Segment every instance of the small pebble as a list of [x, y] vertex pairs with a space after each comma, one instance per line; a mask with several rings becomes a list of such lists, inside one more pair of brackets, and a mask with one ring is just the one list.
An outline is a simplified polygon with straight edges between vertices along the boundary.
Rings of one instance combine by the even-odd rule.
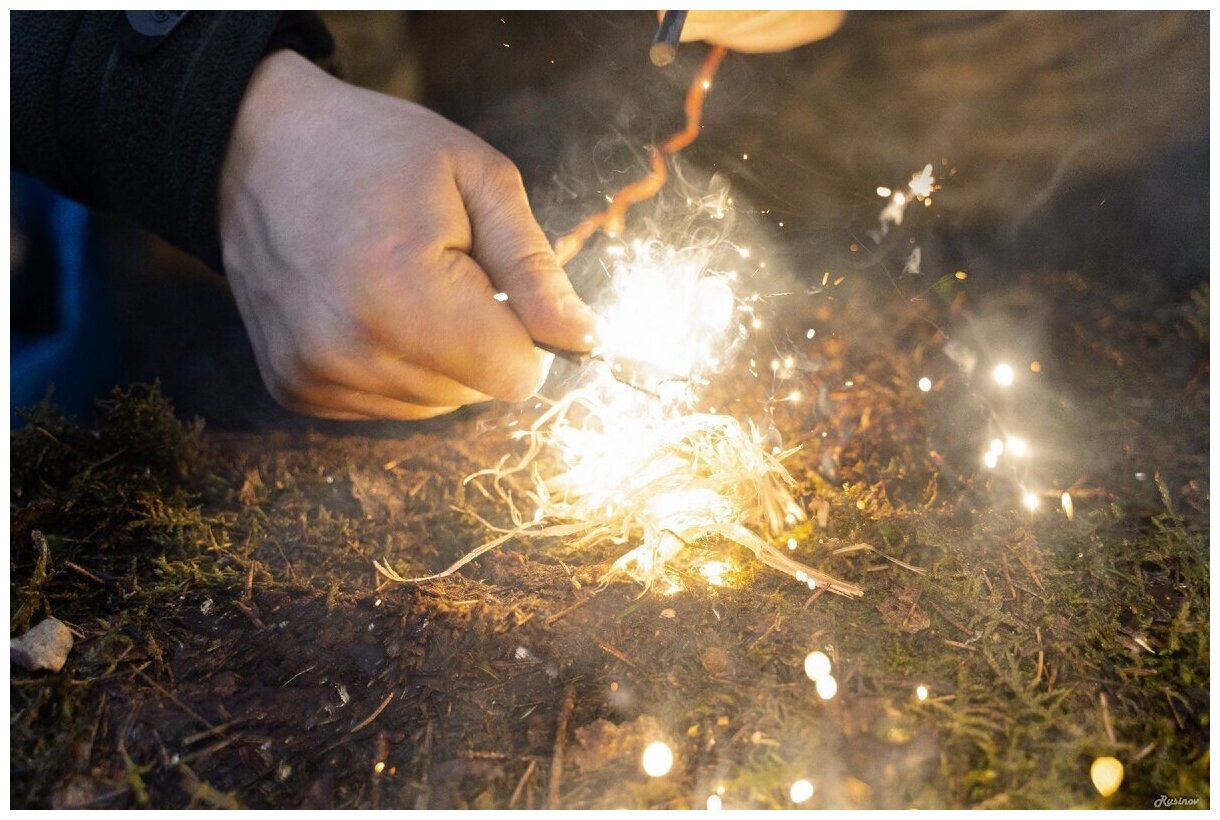
[[74, 643], [72, 634], [66, 625], [54, 618], [48, 618], [32, 628], [21, 637], [10, 639], [10, 655], [11, 661], [29, 670], [45, 669], [54, 672], [60, 671], [66, 662], [69, 653]]

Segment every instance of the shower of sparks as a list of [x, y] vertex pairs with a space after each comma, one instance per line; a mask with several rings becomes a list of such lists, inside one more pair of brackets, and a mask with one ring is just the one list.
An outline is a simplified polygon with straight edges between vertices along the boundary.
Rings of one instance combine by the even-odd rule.
[[653, 778], [665, 776], [671, 771], [674, 760], [673, 753], [670, 747], [664, 741], [654, 741], [644, 749], [641, 760], [642, 766], [646, 774]]
[[[737, 272], [713, 273], [705, 268], [718, 239], [698, 247], [674, 251], [658, 241], [613, 244], [606, 252], [611, 295], [599, 305], [600, 347], [593, 354], [611, 370], [598, 369], [595, 379], [554, 403], [527, 429], [513, 434], [527, 443], [527, 453], [512, 465], [507, 457], [497, 466], [466, 478], [491, 499], [493, 495], [477, 479], [488, 479], [513, 520], [512, 528], [488, 527], [501, 533], [438, 574], [408, 580], [382, 562], [373, 562], [378, 571], [395, 581], [418, 582], [448, 576], [481, 554], [522, 535], [565, 537], [577, 548], [604, 542], [635, 545], [611, 565], [602, 582], [623, 574], [646, 585], [664, 578], [667, 595], [682, 589], [668, 566], [687, 547], [704, 540], [748, 548], [762, 561], [806, 585], [854, 597], [863, 591], [792, 559], [759, 533], [775, 536], [806, 518], [792, 493], [796, 483], [780, 462], [793, 452], [766, 445], [756, 425], [732, 417], [693, 411], [695, 391], [722, 364], [731, 342], [747, 334], [744, 324], [732, 329], [733, 320], [743, 308], [755, 330], [763, 321], [734, 294]], [[598, 229], [615, 238], [623, 235], [628, 207], [655, 195], [667, 179], [666, 159], [698, 137], [703, 102], [726, 49], [714, 46], [691, 85], [685, 100], [686, 127], [652, 150], [649, 175], [618, 192], [605, 212], [594, 214], [558, 241], [555, 251], [562, 265], [571, 260]], [[523, 496], [535, 507], [528, 517], [503, 480], [525, 472], [532, 486]], [[537, 460], [543, 450], [558, 455], [563, 464], [556, 475], [544, 476]], [[646, 387], [621, 375], [628, 368], [653, 376]], [[704, 571], [709, 583], [725, 583], [724, 572]], [[734, 247], [740, 261], [752, 257], [749, 248]], [[640, 389], [629, 389], [611, 375]], [[705, 571], [724, 562], [709, 562]]]
[[[629, 243], [608, 267], [609, 286], [596, 307], [602, 318], [601, 361], [581, 373], [588, 381], [550, 406], [527, 428], [514, 431], [511, 436], [527, 446], [522, 457], [476, 473], [465, 480], [504, 505], [513, 523], [494, 537], [439, 574], [406, 580], [381, 564], [378, 569], [392, 579], [417, 581], [446, 576], [488, 550], [522, 535], [562, 537], [576, 549], [604, 543], [626, 547], [601, 580], [628, 577], [648, 587], [660, 579], [662, 593], [682, 589], [675, 563], [691, 560], [692, 547], [747, 549], [763, 562], [804, 584], [855, 597], [863, 590], [800, 562], [770, 540], [805, 520], [806, 514], [793, 495], [796, 483], [782, 464], [794, 451], [781, 449], [776, 434], [730, 416], [694, 411], [697, 390], [721, 367], [742, 335], [732, 278], [708, 268], [717, 245], [674, 250], [655, 240]], [[619, 383], [606, 363], [629, 360], [634, 368], [664, 374], [646, 394]], [[733, 582], [728, 555], [703, 555], [698, 572], [715, 587]], [[518, 476], [530, 485], [524, 492], [505, 485], [509, 476]]]

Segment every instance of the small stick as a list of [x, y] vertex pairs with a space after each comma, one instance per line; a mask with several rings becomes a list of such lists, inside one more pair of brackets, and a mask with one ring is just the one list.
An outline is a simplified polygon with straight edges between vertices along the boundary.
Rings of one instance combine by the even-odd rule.
[[537, 760], [531, 759], [524, 773], [519, 781], [510, 798], [508, 805], [509, 810], [515, 808], [524, 790], [527, 783], [537, 767]]
[[1111, 721], [1108, 703], [1108, 699], [1105, 693], [1101, 692], [1099, 696], [1100, 711], [1104, 730], [1111, 744], [1117, 744], [1117, 738]]
[[73, 562], [69, 561], [65, 561], [64, 566], [94, 581], [99, 584], [104, 584], [107, 582], [97, 575], [93, 573]]
[[544, 622], [548, 626], [550, 626], [570, 613], [588, 604], [598, 594], [595, 592], [583, 598], [562, 610], [547, 617]]
[[367, 717], [347, 732], [348, 736], [354, 734], [369, 726], [385, 709], [394, 698], [394, 693], [392, 690], [376, 709]]
[[649, 56], [652, 63], [659, 67], [667, 66], [675, 60], [680, 37], [688, 12], [668, 10], [663, 16], [649, 50]]
[[595, 641], [596, 645], [608, 654], [631, 667], [638, 670], [640, 668], [635, 663], [620, 650], [610, 645], [600, 641]]
[[567, 684], [558, 724], [554, 750], [548, 785], [548, 808], [554, 810], [559, 808], [560, 800], [560, 786], [563, 771], [567, 729], [570, 718], [574, 708], [575, 684]]

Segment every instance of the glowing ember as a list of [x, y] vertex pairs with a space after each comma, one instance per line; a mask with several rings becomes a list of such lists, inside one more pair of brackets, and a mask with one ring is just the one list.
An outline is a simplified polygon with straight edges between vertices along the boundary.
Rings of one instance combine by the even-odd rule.
[[998, 456], [994, 451], [988, 450], [983, 457], [983, 464], [989, 469], [994, 469], [998, 463]]
[[878, 241], [887, 234], [891, 225], [898, 226], [902, 224], [907, 206], [912, 202], [921, 202], [926, 206], [931, 204], [931, 196], [938, 188], [930, 162], [921, 171], [914, 174], [905, 190], [893, 191], [887, 187], [877, 187], [878, 196], [891, 198], [889, 202], [880, 214], [881, 228], [873, 234], [874, 241]]
[[1120, 761], [1111, 756], [1104, 756], [1095, 759], [1090, 768], [1090, 776], [1093, 784], [1101, 796], [1108, 797], [1116, 793], [1124, 778], [1124, 766]]
[[1025, 507], [1032, 512], [1037, 510], [1040, 504], [1039, 496], [1035, 493], [1030, 491], [1024, 491], [1022, 500]]
[[1003, 387], [1011, 386], [1014, 383], [1015, 375], [1013, 368], [1009, 364], [1001, 363], [994, 368], [993, 373], [994, 382]]
[[653, 741], [644, 750], [641, 760], [644, 771], [651, 777], [663, 777], [671, 771], [674, 760], [673, 753], [669, 746], [663, 741]]
[[837, 682], [833, 675], [827, 674], [817, 679], [815, 686], [818, 695], [824, 700], [831, 700], [837, 693]]
[[1014, 436], [1007, 437], [1006, 449], [1012, 455], [1018, 457], [1022, 457], [1028, 454], [1028, 444], [1024, 439]]
[[926, 700], [929, 694], [928, 686], [921, 685], [916, 688], [916, 696], [918, 700], [922, 702]]
[[809, 780], [803, 779], [794, 782], [790, 789], [790, 798], [793, 803], [798, 804], [804, 803], [814, 795], [815, 789], [813, 785]]
[[929, 392], [932, 388], [932, 382], [930, 378], [926, 377], [921, 377], [918, 382], [918, 387], [921, 392]]
[[605, 211], [588, 218], [556, 243], [555, 251], [561, 265], [565, 265], [574, 258], [590, 237], [600, 229], [612, 236], [620, 236], [625, 226], [626, 214], [631, 205], [649, 199], [659, 191], [668, 177], [665, 158], [690, 144], [699, 134], [703, 102], [717, 68], [727, 52], [725, 48], [716, 45], [710, 52], [688, 91], [685, 103], [686, 124], [683, 130], [671, 136], [666, 142], [652, 150], [649, 175], [627, 186], [611, 199], [610, 207]]
[[830, 659], [825, 653], [819, 651], [815, 651], [808, 654], [804, 661], [804, 669], [807, 676], [812, 680], [816, 682], [829, 675], [832, 667]]
[[1074, 506], [1072, 496], [1066, 491], [1061, 494], [1061, 505], [1064, 512], [1069, 521], [1074, 520]]

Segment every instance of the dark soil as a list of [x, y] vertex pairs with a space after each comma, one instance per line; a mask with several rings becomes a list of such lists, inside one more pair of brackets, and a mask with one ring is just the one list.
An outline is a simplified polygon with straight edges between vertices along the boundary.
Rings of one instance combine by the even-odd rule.
[[[1105, 239], [1131, 224], [1123, 216], [1057, 224], [1100, 189], [1113, 194], [1142, 172], [1124, 167], [1067, 187], [1000, 241], [1002, 219], [935, 204], [879, 245], [864, 237], [876, 224], [872, 186], [898, 183], [934, 156], [895, 158], [903, 172], [858, 186], [869, 216], [760, 230], [758, 287], [768, 293], [766, 324], [704, 400], [719, 411], [773, 425], [785, 444], [803, 445], [787, 463], [812, 520], [793, 531], [800, 559], [864, 587], [859, 601], [813, 592], [720, 542], [695, 544], [693, 554], [732, 558], [725, 586], [710, 586], [688, 565], [684, 591], [671, 596], [626, 582], [597, 584], [619, 549], [608, 546], [578, 554], [557, 540], [512, 541], [444, 580], [400, 585], [375, 571], [375, 560], [408, 577], [438, 571], [491, 536], [475, 515], [502, 525], [508, 513], [461, 480], [518, 449], [508, 434], [537, 414], [534, 405], [490, 405], [419, 425], [318, 423], [267, 410], [231, 307], [217, 288], [212, 339], [189, 338], [164, 313], [127, 324], [139, 376], [164, 375], [164, 386], [117, 389], [83, 426], [42, 405], [11, 438], [10, 634], [17, 635], [50, 614], [69, 624], [79, 639], [61, 673], [11, 671], [10, 777], [13, 808], [703, 808], [715, 793], [727, 808], [790, 808], [789, 786], [803, 777], [817, 789], [803, 808], [1150, 808], [1160, 795], [1210, 802], [1209, 297], [1196, 236], [1177, 254], [1178, 230], [1148, 233], [1147, 258], [1114, 259]], [[1032, 453], [1021, 469], [984, 469], [979, 458], [1001, 432], [1026, 436]], [[824, 702], [802, 670], [805, 655], [816, 648], [832, 657], [839, 693]], [[1088, 778], [1091, 761], [1106, 754], [1123, 761], [1126, 779], [1114, 797], [1101, 798]], [[669, 775], [650, 779], [640, 767], [642, 748], [663, 738], [676, 757]], [[1045, 232], [1045, 253], [1006, 254], [1025, 231]], [[989, 373], [1002, 360], [1018, 370], [1012, 391], [998, 390]], [[774, 385], [767, 362], [791, 354], [797, 374]], [[897, 276], [914, 244], [923, 248], [923, 273]], [[165, 287], [141, 298], [169, 306], [192, 299]], [[632, 38], [645, 19], [600, 35]], [[1036, 513], [1022, 507], [1022, 488], [1040, 494]], [[775, 204], [757, 197], [743, 225]], [[833, 552], [862, 543], [878, 551]]]

